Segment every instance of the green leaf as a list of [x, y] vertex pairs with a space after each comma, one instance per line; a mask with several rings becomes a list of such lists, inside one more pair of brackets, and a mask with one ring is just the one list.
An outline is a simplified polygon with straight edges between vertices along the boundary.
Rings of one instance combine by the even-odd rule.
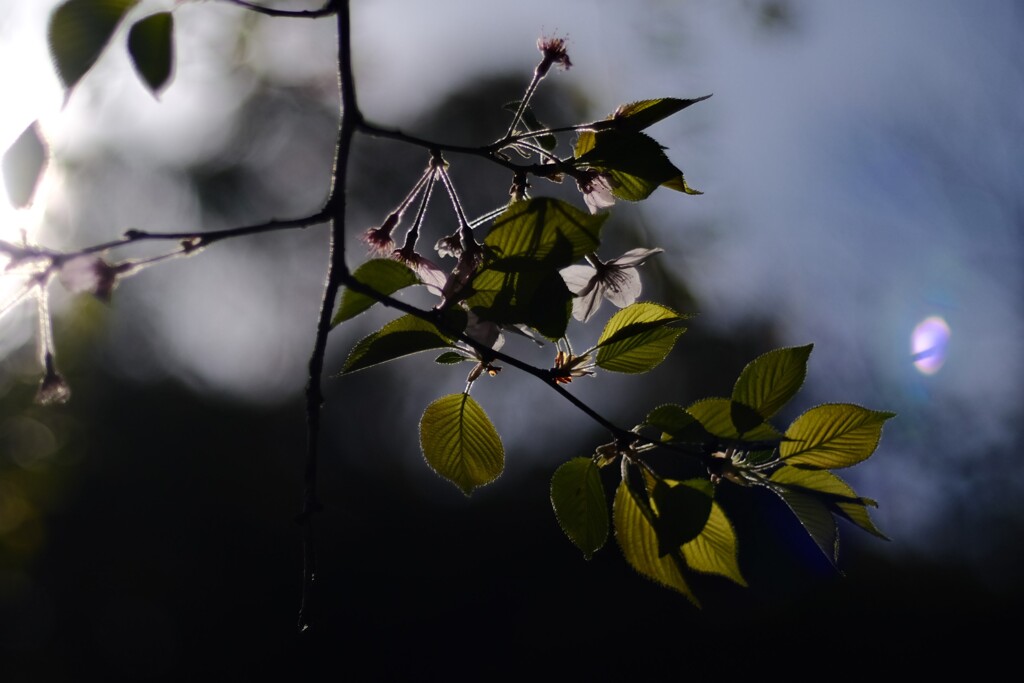
[[596, 143], [596, 133], [591, 131], [581, 131], [578, 135], [576, 144], [574, 148], [574, 157], [578, 158], [584, 155], [595, 147]]
[[48, 43], [58, 76], [66, 91], [70, 91], [94, 64], [111, 38], [118, 25], [129, 10], [137, 4], [138, 0], [68, 0], [55, 9], [50, 18], [48, 33]]
[[894, 416], [894, 413], [874, 411], [852, 404], [827, 404], [810, 409], [794, 421], [786, 432], [786, 440], [780, 446], [780, 459], [787, 464], [812, 468], [829, 469], [848, 467], [867, 459], [877, 447], [884, 422]]
[[699, 422], [681, 406], [673, 404], [666, 404], [653, 409], [645, 419], [644, 425], [658, 429], [662, 432], [662, 441], [704, 442], [709, 435]]
[[426, 461], [433, 470], [456, 485], [468, 496], [474, 489], [487, 484], [494, 480], [502, 473], [504, 465], [504, 452], [500, 438], [489, 418], [476, 401], [467, 394], [454, 394], [437, 399], [427, 407], [420, 421], [420, 443]]
[[30, 206], [47, 162], [47, 148], [42, 136], [37, 120], [25, 129], [3, 155], [2, 168], [7, 194], [12, 206], [19, 209]]
[[[411, 315], [406, 315], [387, 324], [380, 330], [362, 339], [351, 351], [343, 367], [342, 373], [350, 373], [407, 355], [426, 350], [453, 346], [452, 340], [440, 332], [435, 325]], [[465, 314], [462, 312], [463, 326]]]
[[838, 557], [838, 530], [834, 519], [828, 506], [815, 496], [794, 490], [783, 489], [775, 491], [790, 508], [820, 549], [834, 566], [837, 561]]
[[617, 312], [606, 325], [597, 344], [596, 364], [606, 370], [627, 373], [641, 373], [651, 370], [662, 362], [686, 328], [669, 326], [685, 318], [666, 307], [651, 303], [635, 303]]
[[772, 473], [770, 479], [773, 483], [803, 492], [812, 492], [831, 508], [834, 514], [839, 514], [869, 533], [886, 540], [890, 540], [875, 525], [868, 512], [867, 507], [878, 507], [874, 500], [858, 496], [850, 486], [835, 474], [825, 470], [808, 469], [797, 467], [784, 466]]
[[545, 267], [555, 269], [570, 265], [596, 250], [600, 243], [600, 231], [607, 214], [590, 215], [563, 201], [551, 198], [536, 198], [511, 203], [506, 211], [496, 218], [492, 228], [483, 243], [498, 257], [511, 264], [513, 259], [544, 262]]
[[128, 49], [133, 65], [154, 96], [158, 96], [167, 84], [171, 76], [174, 63], [173, 16], [171, 12], [159, 12], [135, 23], [130, 29], [128, 37]]
[[689, 567], [699, 572], [721, 575], [745, 587], [747, 583], [741, 573], [738, 562], [737, 541], [735, 531], [724, 511], [718, 503], [712, 502], [710, 513], [704, 527], [698, 536], [682, 546], [682, 555]]
[[[401, 262], [390, 259], [373, 259], [364, 263], [353, 273], [353, 277], [359, 282], [372, 288], [383, 295], [390, 295], [403, 288], [421, 283], [414, 272]], [[343, 292], [338, 310], [332, 321], [332, 327], [352, 318], [372, 307], [377, 301], [368, 295], [346, 288]]]
[[686, 182], [683, 174], [681, 172], [678, 176], [667, 181], [661, 184], [664, 187], [691, 195], [702, 195], [703, 192], [690, 187]]
[[465, 361], [474, 361], [476, 359], [456, 351], [446, 351], [438, 356], [435, 360], [436, 363], [441, 364], [456, 364]]
[[482, 319], [502, 325], [524, 324], [537, 330], [549, 339], [557, 339], [564, 336], [571, 313], [571, 304], [573, 296], [556, 270], [508, 272], [492, 268], [484, 268], [472, 281], [473, 295], [466, 300], [466, 304]]
[[658, 541], [658, 551], [661, 556], [671, 553], [678, 553], [681, 546], [697, 537], [704, 528], [711, 512], [713, 490], [708, 480], [692, 480], [681, 482], [665, 479], [657, 479], [650, 493], [650, 506], [655, 515], [653, 522]]
[[732, 394], [732, 400], [753, 409], [764, 419], [772, 418], [798, 391], [805, 380], [807, 363], [813, 344], [800, 347], [783, 348], [767, 352], [749, 363], [741, 373], [735, 384]]
[[551, 482], [550, 495], [555, 514], [562, 529], [573, 543], [581, 550], [587, 560], [603, 546], [607, 538], [609, 527], [609, 514], [598, 467], [591, 458], [578, 457], [566, 462], [555, 471]]
[[685, 581], [680, 566], [683, 558], [677, 553], [662, 556], [659, 552], [659, 542], [652, 522], [653, 513], [644, 501], [639, 501], [624, 480], [618, 487], [615, 498], [613, 515], [616, 538], [626, 560], [636, 571], [660, 584], [678, 591], [698, 607], [699, 602]]
[[588, 168], [600, 171], [609, 177], [612, 192], [616, 197], [631, 201], [638, 201], [646, 198], [660, 185], [681, 176], [681, 171], [670, 162], [657, 142], [643, 133], [627, 130], [608, 130], [592, 134], [592, 138], [581, 135], [577, 142], [577, 150], [592, 144], [591, 148], [575, 158], [574, 165], [580, 168]]
[[708, 433], [721, 439], [732, 440], [761, 441], [773, 441], [782, 439], [782, 435], [768, 423], [762, 420], [757, 425], [743, 424], [744, 431], [740, 431], [734, 421], [734, 416], [741, 413], [746, 417], [750, 416], [750, 412], [743, 412], [741, 408], [736, 410], [736, 404], [729, 399], [721, 398], [708, 398], [696, 402], [687, 407], [687, 412], [695, 418]]
[[626, 128], [630, 130], [638, 131], [648, 127], [698, 102], [708, 99], [711, 95], [689, 99], [666, 98], [643, 100], [620, 106], [611, 117], [617, 122], [619, 128]]

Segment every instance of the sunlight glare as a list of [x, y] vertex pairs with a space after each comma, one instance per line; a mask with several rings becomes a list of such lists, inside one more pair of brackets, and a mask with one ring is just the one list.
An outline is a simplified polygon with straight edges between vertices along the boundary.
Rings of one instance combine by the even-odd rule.
[[922, 321], [915, 327], [911, 336], [911, 348], [912, 358], [915, 366], [923, 375], [934, 375], [943, 365], [946, 358], [947, 347], [951, 333], [950, 327], [943, 318], [936, 316], [931, 316]]
[[[0, 109], [0, 153], [4, 153], [33, 121], [40, 120], [45, 136], [52, 137], [60, 112], [62, 93], [48, 56], [45, 42], [47, 10], [46, 3], [29, 3], [9, 10], [0, 26], [0, 95], [4, 104]], [[2, 181], [3, 171], [0, 167], [0, 239], [14, 244], [33, 243], [43, 222], [47, 197], [52, 187], [52, 170], [48, 169], [39, 183], [34, 201], [30, 206], [20, 210], [15, 209], [7, 196], [6, 183]], [[7, 273], [8, 256], [0, 254], [0, 312], [15, 303], [24, 290], [26, 279], [24, 274]]]

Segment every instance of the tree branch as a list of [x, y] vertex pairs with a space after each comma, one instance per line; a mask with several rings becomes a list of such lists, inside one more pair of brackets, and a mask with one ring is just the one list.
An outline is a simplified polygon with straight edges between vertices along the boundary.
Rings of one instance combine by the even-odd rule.
[[243, 0], [221, 0], [266, 16], [277, 17], [306, 18], [319, 18], [332, 15], [339, 11], [337, 7], [338, 3], [334, 0], [327, 0], [322, 8], [315, 10], [283, 10], [270, 8]]
[[330, 195], [325, 208], [331, 219], [330, 246], [330, 259], [313, 348], [309, 362], [309, 372], [306, 390], [307, 444], [304, 472], [304, 489], [299, 520], [303, 528], [303, 583], [298, 622], [300, 631], [308, 630], [313, 623], [312, 612], [316, 605], [314, 598], [316, 559], [312, 521], [312, 516], [321, 509], [317, 496], [317, 477], [321, 415], [323, 396], [321, 384], [327, 340], [331, 327], [331, 318], [339, 288], [349, 277], [344, 248], [347, 174], [352, 140], [361, 118], [357, 105], [350, 50], [351, 32], [348, 1], [337, 2], [338, 65], [341, 111]]

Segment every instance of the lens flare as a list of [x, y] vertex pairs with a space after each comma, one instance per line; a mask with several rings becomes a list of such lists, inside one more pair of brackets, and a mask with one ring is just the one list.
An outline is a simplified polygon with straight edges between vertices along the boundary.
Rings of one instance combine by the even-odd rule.
[[931, 316], [920, 322], [914, 329], [911, 336], [911, 351], [913, 362], [918, 371], [926, 375], [933, 375], [940, 370], [946, 359], [948, 343], [951, 335], [950, 327], [942, 317], [936, 316]]

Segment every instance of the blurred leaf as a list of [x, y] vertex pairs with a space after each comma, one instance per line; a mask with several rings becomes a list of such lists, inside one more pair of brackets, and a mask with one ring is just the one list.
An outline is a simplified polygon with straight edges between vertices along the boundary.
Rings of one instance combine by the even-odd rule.
[[868, 458], [876, 449], [884, 422], [894, 416], [894, 413], [874, 411], [850, 404], [826, 404], [808, 410], [791, 424], [785, 435], [787, 440], [780, 445], [780, 457], [786, 464], [825, 469], [848, 467]]
[[741, 573], [738, 562], [737, 541], [735, 531], [724, 511], [718, 503], [712, 502], [710, 514], [704, 527], [697, 537], [682, 546], [683, 557], [689, 567], [697, 571], [724, 576], [742, 586], [748, 586]]
[[[650, 504], [655, 515], [654, 526], [657, 535], [659, 556], [678, 552], [682, 545], [696, 538], [704, 528], [711, 511], [713, 490], [707, 480], [691, 480], [687, 482], [681, 482], [658, 478], [651, 491]], [[707, 487], [701, 486], [702, 481]]]
[[47, 148], [37, 120], [25, 129], [3, 155], [2, 168], [7, 194], [12, 205], [19, 209], [31, 205], [39, 182], [43, 174], [47, 161]]
[[618, 487], [615, 498], [613, 515], [616, 538], [626, 560], [638, 572], [660, 584], [680, 592], [695, 605], [699, 606], [699, 602], [685, 581], [680, 568], [682, 561], [681, 556], [677, 553], [662, 556], [659, 552], [659, 542], [652, 523], [653, 513], [645, 502], [638, 500], [624, 480]]
[[420, 421], [420, 443], [426, 461], [434, 471], [457, 486], [468, 496], [473, 490], [494, 480], [503, 472], [504, 454], [500, 438], [489, 418], [476, 401], [467, 394], [454, 394], [437, 399], [427, 407]]
[[171, 76], [174, 63], [174, 45], [173, 34], [174, 22], [172, 12], [159, 12], [135, 23], [130, 29], [128, 37], [128, 49], [133, 65], [152, 93], [157, 96], [167, 84]]
[[753, 409], [764, 419], [772, 417], [798, 392], [805, 379], [807, 363], [813, 345], [778, 349], [766, 353], [753, 360], [744, 368], [735, 384], [732, 394], [732, 400]]
[[645, 134], [627, 130], [609, 130], [591, 134], [593, 138], [581, 135], [577, 142], [577, 152], [590, 143], [592, 148], [577, 157], [573, 163], [578, 167], [598, 170], [609, 178], [612, 192], [616, 197], [631, 201], [638, 201], [646, 198], [660, 185], [681, 175], [681, 171], [670, 162], [657, 142]]
[[[570, 265], [586, 255], [595, 251], [600, 243], [600, 230], [608, 215], [590, 215], [563, 201], [551, 198], [536, 198], [511, 203], [506, 211], [495, 219], [493, 227], [483, 242], [497, 257], [511, 264], [512, 257], [521, 257], [528, 260], [544, 262], [548, 266], [558, 268]], [[559, 254], [558, 262], [552, 262], [549, 256], [553, 253]]]
[[651, 303], [635, 303], [617, 312], [606, 325], [597, 344], [596, 365], [606, 370], [633, 374], [649, 371], [661, 363], [672, 349], [685, 328], [668, 326], [684, 318], [667, 307]]
[[[763, 420], [754, 427], [748, 424], [742, 425], [746, 428], [742, 433], [734, 423], [734, 402], [724, 398], [709, 398], [692, 403], [686, 410], [691, 415], [711, 434], [719, 438], [728, 440], [771, 441], [782, 439], [782, 435], [769, 424]], [[749, 416], [749, 412], [743, 414]]]
[[106, 46], [124, 15], [137, 4], [138, 0], [68, 0], [55, 9], [50, 18], [48, 33], [49, 48], [60, 80], [66, 91], [70, 91], [94, 64]]
[[[434, 324], [410, 315], [406, 315], [387, 324], [380, 330], [362, 339], [351, 351], [341, 373], [349, 373], [404, 356], [426, 350], [454, 345], [452, 340], [440, 332]], [[464, 328], [465, 313], [461, 313]], [[453, 322], [453, 327], [457, 326], [457, 322]], [[450, 311], [457, 314], [462, 312]]]
[[858, 496], [850, 486], [835, 474], [825, 470], [784, 466], [773, 472], [770, 478], [771, 482], [793, 489], [799, 489], [817, 494], [822, 501], [831, 507], [833, 512], [841, 515], [867, 532], [884, 539], [889, 540], [875, 525], [867, 510], [867, 506], [878, 507], [874, 500]]
[[[352, 275], [355, 279], [384, 295], [390, 295], [403, 288], [420, 283], [419, 279], [414, 272], [401, 262], [391, 259], [372, 259], [362, 264]], [[368, 295], [346, 288], [343, 292], [338, 310], [332, 321], [332, 327], [352, 318], [372, 307], [377, 301]]]
[[611, 117], [618, 122], [618, 127], [635, 131], [639, 131], [652, 125], [698, 102], [708, 99], [711, 95], [689, 99], [666, 98], [643, 100], [620, 106]]
[[569, 538], [583, 553], [587, 560], [603, 546], [607, 538], [609, 527], [609, 513], [598, 467], [591, 458], [578, 457], [570, 460], [559, 467], [552, 477], [550, 495], [555, 514], [562, 529]]

